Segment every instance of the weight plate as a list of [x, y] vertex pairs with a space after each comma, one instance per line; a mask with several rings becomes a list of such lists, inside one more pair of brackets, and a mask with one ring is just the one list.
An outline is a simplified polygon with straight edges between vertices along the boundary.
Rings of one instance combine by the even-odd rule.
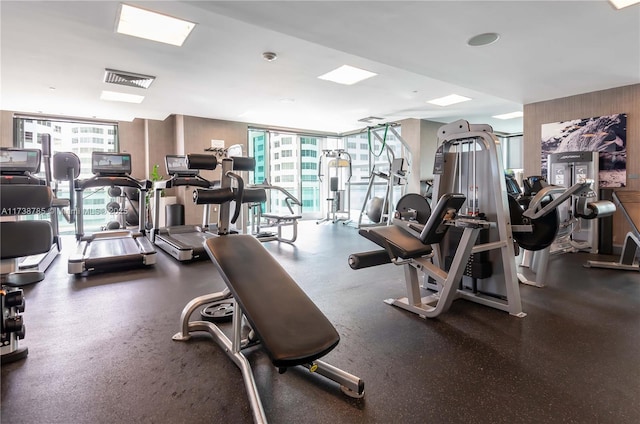
[[431, 214], [431, 208], [426, 198], [418, 194], [412, 193], [404, 195], [398, 202], [396, 209], [400, 214], [402, 216], [408, 213], [410, 209], [416, 211], [416, 221], [422, 224], [426, 224]]
[[[552, 244], [556, 237], [559, 225], [559, 218], [557, 209], [542, 217], [531, 221], [533, 232], [513, 232], [513, 236], [519, 246], [527, 250], [534, 251], [541, 250]], [[511, 196], [508, 196], [510, 215], [512, 225], [528, 225], [528, 220], [523, 215], [523, 209], [515, 198]]]
[[203, 320], [211, 322], [218, 322], [227, 321], [231, 320], [234, 312], [234, 307], [233, 303], [226, 300], [222, 300], [205, 306], [201, 309], [200, 314]]

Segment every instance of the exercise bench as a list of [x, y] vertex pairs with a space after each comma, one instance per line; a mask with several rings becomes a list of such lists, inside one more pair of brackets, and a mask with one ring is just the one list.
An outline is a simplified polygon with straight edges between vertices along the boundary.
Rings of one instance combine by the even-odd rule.
[[586, 262], [585, 267], [591, 267], [639, 271], [640, 267], [637, 260], [637, 254], [640, 247], [640, 231], [638, 227], [640, 224], [640, 191], [628, 191], [617, 191], [613, 193], [613, 199], [615, 203], [620, 209], [630, 225], [631, 229], [626, 235], [620, 258], [617, 262], [596, 261], [592, 260]]
[[[250, 235], [230, 234], [224, 230], [219, 236], [207, 239], [204, 243], [205, 250], [217, 268], [226, 285], [225, 290], [195, 298], [186, 305], [181, 314], [181, 329], [172, 339], [179, 341], [188, 340], [192, 332], [205, 331], [209, 333], [241, 371], [255, 423], [263, 423], [267, 421], [249, 361], [242, 351], [252, 348], [262, 348], [279, 372], [283, 373], [289, 368], [300, 365], [315, 373], [337, 382], [344, 393], [355, 398], [364, 397], [364, 383], [360, 378], [319, 360], [338, 345], [340, 337], [333, 325], [283, 268], [255, 237]], [[221, 185], [220, 189], [196, 190], [193, 198], [203, 198], [202, 192], [207, 191], [211, 193], [208, 197], [220, 205], [220, 219], [228, 217], [230, 200], [241, 204], [244, 190], [241, 178], [229, 171], [233, 165], [224, 162], [231, 159], [224, 159]], [[216, 323], [205, 321], [190, 321], [191, 314], [203, 305], [223, 301], [233, 303], [232, 336], [228, 337]], [[246, 318], [251, 330], [246, 338], [242, 337], [243, 322]], [[238, 188], [230, 188], [230, 178], [238, 180]], [[221, 230], [228, 227], [224, 222], [220, 222]], [[230, 222], [234, 222], [238, 215], [236, 212]]]
[[[272, 192], [274, 190], [278, 193], [275, 200], [279, 203], [279, 194], [284, 196], [283, 203], [288, 208], [289, 214], [268, 213], [262, 211], [262, 203], [258, 202], [250, 203], [250, 207], [254, 209], [251, 218], [251, 224], [252, 234], [256, 236], [260, 242], [275, 241], [290, 243], [294, 243], [297, 238], [297, 232], [298, 222], [303, 216], [299, 213], [295, 213], [294, 207], [301, 208], [302, 204], [299, 200], [284, 188], [270, 184], [265, 180], [262, 184], [252, 185], [251, 188], [256, 189], [262, 189], [266, 192], [268, 190]], [[289, 237], [285, 237], [282, 231], [284, 227], [291, 227], [291, 233]], [[272, 228], [277, 232], [266, 232], [261, 230]]]

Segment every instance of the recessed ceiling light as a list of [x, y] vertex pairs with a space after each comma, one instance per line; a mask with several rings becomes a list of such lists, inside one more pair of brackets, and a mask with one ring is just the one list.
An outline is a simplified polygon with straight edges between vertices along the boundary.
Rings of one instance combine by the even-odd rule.
[[640, 0], [609, 0], [612, 5], [617, 9], [621, 9], [632, 5], [640, 3]]
[[122, 4], [116, 30], [119, 33], [177, 46], [182, 46], [185, 40], [195, 26], [195, 23], [190, 22], [158, 13]]
[[506, 119], [510, 119], [523, 117], [523, 112], [521, 111], [517, 111], [515, 112], [514, 112], [503, 114], [492, 116], [494, 118], [506, 120]]
[[101, 100], [114, 101], [118, 101], [132, 103], [140, 103], [144, 100], [144, 96], [124, 93], [118, 92], [108, 91], [104, 90], [106, 91], [102, 91], [100, 98]]
[[346, 85], [351, 85], [377, 75], [378, 74], [348, 65], [344, 65], [336, 69], [320, 76], [317, 78]]
[[466, 97], [455, 94], [452, 94], [447, 96], [431, 100], [426, 102], [428, 103], [440, 106], [447, 106], [466, 101], [473, 100], [470, 98]]
[[500, 35], [496, 33], [485, 33], [474, 36], [467, 41], [467, 43], [470, 46], [476, 47], [488, 45], [493, 43], [497, 41], [500, 37]]

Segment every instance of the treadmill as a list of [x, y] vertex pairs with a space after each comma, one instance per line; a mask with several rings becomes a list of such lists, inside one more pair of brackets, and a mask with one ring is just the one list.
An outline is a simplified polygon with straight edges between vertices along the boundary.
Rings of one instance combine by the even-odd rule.
[[[167, 172], [171, 177], [164, 181], [159, 181], [154, 184], [154, 198], [155, 202], [154, 225], [151, 236], [152, 241], [159, 247], [179, 261], [192, 261], [209, 258], [204, 248], [204, 241], [216, 235], [207, 232], [206, 217], [203, 222], [203, 226], [189, 225], [183, 225], [159, 228], [160, 191], [164, 189], [192, 186], [206, 189], [211, 187], [211, 182], [200, 176], [198, 169], [189, 169], [186, 160], [186, 156], [176, 155], [167, 155], [165, 159]], [[205, 205], [204, 216], [207, 217], [209, 205]]]
[[129, 230], [111, 230], [97, 232], [87, 236], [84, 235], [83, 210], [83, 193], [87, 188], [116, 186], [121, 187], [133, 187], [139, 191], [139, 202], [141, 211], [145, 211], [145, 199], [147, 191], [151, 188], [151, 182], [147, 180], [137, 180], [131, 177], [131, 156], [127, 153], [110, 153], [93, 151], [92, 156], [92, 172], [94, 176], [87, 179], [75, 181], [76, 204], [78, 213], [75, 218], [76, 224], [76, 238], [78, 242], [76, 252], [69, 256], [68, 265], [68, 274], [78, 274], [94, 272], [105, 272], [154, 265], [156, 261], [156, 252], [153, 245], [145, 236], [145, 213], [139, 214], [139, 227], [137, 233]]

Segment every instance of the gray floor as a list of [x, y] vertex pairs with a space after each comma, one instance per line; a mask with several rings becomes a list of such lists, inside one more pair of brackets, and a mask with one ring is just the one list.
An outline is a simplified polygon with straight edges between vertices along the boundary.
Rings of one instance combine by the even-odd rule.
[[[337, 386], [300, 370], [279, 375], [261, 352], [249, 355], [268, 419], [276, 423], [640, 423], [640, 274], [582, 268], [588, 254], [569, 254], [551, 259], [548, 288], [520, 286], [526, 317], [522, 318], [459, 300], [445, 316], [429, 321], [382, 303], [383, 298], [404, 296], [403, 269], [390, 265], [353, 272], [347, 265], [348, 253], [370, 249], [372, 245], [350, 227], [304, 223], [295, 246], [272, 242], [265, 244], [334, 324], [343, 339], [325, 360], [365, 379], [367, 396], [359, 401], [343, 396]], [[205, 334], [185, 343], [172, 341], [183, 305], [196, 296], [221, 289], [223, 284], [210, 261], [183, 265], [161, 252], [154, 268], [77, 278], [67, 275], [64, 255], [56, 260], [45, 281], [26, 288], [27, 360], [2, 367], [2, 423], [250, 423], [252, 418], [239, 370]]]

